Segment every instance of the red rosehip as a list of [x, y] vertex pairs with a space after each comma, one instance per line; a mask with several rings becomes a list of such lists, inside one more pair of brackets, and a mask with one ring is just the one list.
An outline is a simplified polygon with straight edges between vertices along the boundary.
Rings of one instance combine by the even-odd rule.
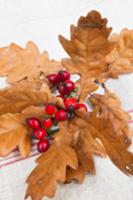
[[32, 118], [27, 119], [27, 122], [30, 128], [36, 129], [40, 128], [41, 124], [39, 120], [36, 118], [32, 117]]
[[46, 137], [47, 133], [45, 129], [39, 128], [40, 129], [36, 129], [33, 133], [33, 138], [36, 139], [40, 140], [41, 139], [45, 137]]
[[63, 70], [59, 71], [60, 82], [61, 81], [65, 81], [70, 79], [70, 73], [66, 72], [68, 71]]
[[78, 109], [83, 108], [84, 108], [86, 112], [88, 111], [87, 106], [85, 104], [81, 103], [79, 104], [78, 105]]
[[53, 123], [52, 119], [48, 118], [49, 119], [45, 119], [43, 122], [44, 128], [48, 129], [49, 128], [53, 125]]
[[68, 94], [68, 92], [63, 84], [62, 84], [57, 88], [59, 89], [59, 93], [63, 96]]
[[39, 141], [37, 145], [37, 147], [38, 151], [42, 153], [43, 152], [47, 151], [49, 147], [49, 143], [48, 140], [44, 139], [43, 139]]
[[64, 85], [66, 90], [68, 93], [74, 90], [75, 85], [74, 82], [70, 81], [72, 80], [69, 80], [65, 81]]
[[53, 105], [49, 103], [50, 104], [47, 104], [45, 108], [46, 114], [51, 115], [53, 115], [55, 113], [56, 109], [55, 105]]
[[49, 74], [47, 77], [49, 81], [52, 85], [55, 85], [59, 83], [60, 81], [59, 75], [57, 74]]
[[67, 110], [72, 110], [72, 111], [78, 108], [78, 103], [76, 99], [74, 98], [67, 98], [65, 102], [65, 106]]
[[62, 109], [58, 110], [55, 114], [55, 120], [58, 121], [63, 121], [67, 119], [67, 112], [65, 110]]

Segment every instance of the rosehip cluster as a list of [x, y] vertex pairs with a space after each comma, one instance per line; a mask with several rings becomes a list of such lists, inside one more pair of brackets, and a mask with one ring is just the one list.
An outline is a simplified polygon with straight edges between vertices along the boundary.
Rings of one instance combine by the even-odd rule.
[[48, 103], [45, 107], [45, 116], [47, 116], [42, 122], [38, 119], [33, 117], [26, 120], [29, 126], [29, 127], [33, 129], [33, 138], [39, 140], [38, 144], [37, 142], [37, 147], [39, 152], [44, 152], [48, 149], [50, 144], [49, 140], [51, 135], [55, 132], [59, 130], [59, 127], [57, 126], [58, 122], [62, 121], [67, 120], [75, 116], [75, 110], [81, 108], [83, 108], [87, 113], [87, 108], [85, 104], [81, 103], [79, 103], [77, 99], [69, 96], [72, 91], [74, 91], [75, 87], [75, 83], [70, 80], [70, 74], [66, 71], [59, 71], [59, 73], [57, 74], [51, 74], [47, 76], [47, 77], [49, 81], [52, 85], [53, 87], [55, 86], [58, 88], [60, 95], [57, 95], [64, 99], [64, 101], [65, 109], [64, 109], [57, 107], [52, 103]]
[[52, 104], [47, 104], [45, 108], [45, 111], [48, 116], [48, 117], [45, 118], [42, 122], [38, 119], [33, 117], [28, 119], [27, 118], [27, 122], [29, 126], [29, 127], [33, 129], [33, 131], [32, 135], [34, 139], [39, 140], [38, 144], [37, 142], [37, 147], [39, 152], [43, 152], [47, 151], [47, 150], [49, 147], [49, 142], [48, 137], [50, 132], [51, 134], [50, 130], [54, 125], [54, 123], [52, 119], [52, 114], [53, 116], [56, 111], [56, 107]]
[[40, 123], [39, 119], [35, 118], [32, 117], [32, 118], [27, 119], [27, 124], [28, 122], [29, 127], [33, 129], [33, 135], [32, 133], [33, 138], [39, 140], [38, 144], [37, 142], [37, 147], [39, 152], [43, 152], [47, 151], [47, 150], [49, 147], [49, 141], [46, 139], [45, 139], [47, 135], [47, 133], [45, 129], [41, 128], [41, 121]]
[[[68, 115], [69, 117], [70, 113], [73, 113], [75, 109], [82, 108], [84, 108], [86, 112], [87, 110], [87, 106], [86, 108], [85, 104], [79, 104], [76, 98], [70, 96], [75, 96], [76, 92], [75, 83], [70, 80], [70, 73], [65, 70], [61, 70], [63, 71], [60, 71], [56, 74], [49, 74], [47, 77], [49, 81], [52, 86], [57, 88], [60, 95], [57, 96], [60, 97], [64, 100], [64, 101], [67, 112], [69, 112]], [[56, 118], [58, 119], [59, 118], [58, 115], [60, 115], [62, 119], [66, 119], [67, 118], [67, 114], [66, 111], [62, 110], [60, 111], [58, 111], [55, 117]]]
[[51, 103], [48, 103], [45, 107], [45, 113], [47, 117], [41, 122], [38, 118], [32, 117], [28, 119], [27, 120], [28, 126], [33, 129], [32, 137], [37, 140], [38, 140], [37, 147], [38, 151], [41, 152], [46, 152], [49, 147], [50, 142], [49, 144], [50, 135], [59, 130], [59, 127], [57, 126], [58, 122], [63, 121], [69, 119], [73, 111], [76, 109], [82, 108], [83, 107], [87, 112], [87, 109], [85, 105], [83, 104], [78, 104], [77, 100], [74, 98], [67, 98], [65, 102], [65, 109], [61, 109], [56, 107], [56, 106]]
[[71, 93], [69, 92], [72, 92], [74, 90], [75, 86], [74, 81], [73, 83], [70, 79], [70, 73], [64, 70], [60, 71], [59, 70], [58, 74], [51, 74], [47, 76], [47, 77], [49, 81], [51, 85], [52, 83], [52, 86], [56, 86], [57, 87], [60, 94], [59, 96], [63, 98], [63, 99], [67, 98], [65, 97]]

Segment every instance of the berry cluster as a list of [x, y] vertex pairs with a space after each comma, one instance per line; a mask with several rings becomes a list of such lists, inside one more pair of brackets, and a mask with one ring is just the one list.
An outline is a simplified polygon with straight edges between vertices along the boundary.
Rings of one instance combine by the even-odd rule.
[[[75, 98], [73, 98], [74, 94], [76, 93], [77, 89], [74, 82], [70, 80], [70, 73], [65, 70], [61, 70], [63, 71], [60, 71], [56, 74], [49, 74], [47, 77], [49, 81], [50, 84], [54, 87], [56, 87], [60, 95], [57, 96], [60, 97], [64, 100], [64, 101], [66, 108], [67, 111], [72, 112], [76, 109], [80, 108], [84, 108], [86, 112], [87, 110], [87, 106], [86, 108], [85, 104], [79, 104]], [[59, 111], [57, 114], [57, 116], [61, 114], [65, 118], [67, 117], [67, 113], [66, 115], [65, 111]]]
[[39, 140], [38, 144], [37, 142], [37, 147], [39, 152], [43, 152], [47, 151], [47, 150], [49, 147], [49, 142], [50, 144], [49, 140], [51, 139], [50, 137], [51, 133], [55, 132], [57, 130], [57, 126], [55, 129], [55, 124], [53, 119], [52, 117], [56, 111], [56, 107], [52, 104], [47, 104], [45, 107], [45, 111], [47, 115], [47, 117], [45, 117], [45, 118], [42, 122], [38, 119], [33, 117], [28, 119], [27, 120], [28, 126], [33, 129], [33, 131], [32, 135], [33, 139]]
[[75, 86], [74, 81], [73, 83], [70, 79], [70, 75], [67, 71], [63, 70], [61, 71], [59, 71], [58, 74], [51, 74], [47, 76], [48, 79], [51, 85], [57, 88], [60, 95], [57, 96], [64, 98], [62, 99], [65, 99], [75, 88]]
[[45, 111], [46, 117], [41, 123], [39, 119], [33, 117], [28, 119], [27, 120], [28, 126], [33, 129], [33, 138], [39, 140], [38, 144], [37, 142], [37, 147], [39, 152], [45, 152], [49, 148], [50, 142], [52, 138], [53, 133], [54, 133], [59, 130], [58, 123], [58, 122], [71, 119], [71, 118], [75, 116], [75, 110], [80, 108], [84, 108], [87, 113], [87, 108], [85, 104], [77, 102], [79, 101], [75, 98], [70, 96], [70, 92], [75, 92], [75, 83], [70, 80], [70, 74], [66, 71], [61, 71], [57, 74], [51, 74], [47, 76], [48, 79], [52, 87], [56, 87], [60, 94], [59, 96], [64, 100], [65, 109], [59, 108], [61, 107], [57, 107], [52, 103], [48, 103], [45, 107]]

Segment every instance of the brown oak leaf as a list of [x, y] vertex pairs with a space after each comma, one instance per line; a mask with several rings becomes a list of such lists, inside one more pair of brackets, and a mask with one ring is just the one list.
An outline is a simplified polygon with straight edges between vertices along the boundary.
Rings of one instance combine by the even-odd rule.
[[45, 52], [41, 54], [38, 48], [33, 42], [29, 41], [26, 46], [25, 48], [22, 48], [17, 45], [13, 43], [8, 47], [0, 48], [0, 76], [7, 76], [7, 81], [10, 83], [14, 83], [27, 78], [28, 79], [34, 79], [39, 78], [42, 73], [45, 75], [56, 72], [62, 69], [61, 63], [54, 60], [49, 60], [48, 54], [49, 53]]
[[66, 182], [70, 182], [74, 179], [78, 181], [79, 182], [83, 182], [83, 181], [85, 177], [88, 173], [92, 173], [94, 176], [96, 173], [96, 171], [94, 162], [93, 155], [96, 154], [103, 157], [107, 154], [106, 153], [103, 147], [97, 140], [93, 138], [91, 134], [87, 129], [84, 129], [80, 131], [79, 138], [77, 145], [76, 144], [75, 148], [78, 158], [78, 162], [79, 164], [78, 169], [75, 170], [73, 169], [68, 168], [67, 172], [66, 181]]
[[121, 34], [115, 34], [117, 33], [112, 34], [110, 38], [109, 37], [110, 42], [115, 42], [115, 47], [109, 55], [107, 55], [107, 61], [109, 65], [109, 70], [106, 75], [107, 76], [116, 78], [119, 76], [117, 75], [133, 72], [133, 30], [124, 29], [119, 33]]
[[102, 130], [101, 131], [101, 135], [99, 135], [99, 137], [105, 148], [109, 157], [114, 164], [124, 173], [129, 176], [132, 175], [133, 175], [133, 153], [127, 150], [127, 145], [125, 145], [125, 140], [123, 139], [122, 141], [121, 137], [115, 135], [115, 131], [114, 133], [111, 126], [111, 128], [108, 127]]
[[32, 199], [38, 200], [42, 200], [43, 196], [53, 197], [56, 191], [56, 187], [58, 182], [60, 183], [64, 183], [66, 178], [66, 170], [67, 166], [72, 167], [70, 168], [76, 169], [78, 166], [76, 153], [72, 147], [70, 146], [68, 141], [62, 140], [64, 138], [66, 131], [65, 132], [65, 127], [64, 124], [61, 128], [59, 133], [54, 144], [50, 146], [49, 150], [44, 154], [40, 156], [37, 160], [38, 165], [37, 166], [32, 172], [28, 178], [27, 180], [28, 186], [28, 188], [26, 194], [26, 199], [29, 195]]
[[[133, 153], [131, 153], [128, 149], [130, 142], [127, 142], [127, 138], [126, 140], [125, 137], [121, 135], [117, 135], [109, 120], [102, 119], [103, 121], [103, 125], [100, 129], [100, 135], [98, 131], [96, 137], [98, 137], [104, 146], [106, 150], [108, 155], [111, 160], [121, 171], [127, 175], [133, 175]], [[92, 123], [95, 128], [97, 128], [97, 120], [100, 120], [95, 118], [95, 122], [94, 123], [93, 118], [94, 117], [90, 118], [90, 122]]]
[[[63, 47], [70, 57], [70, 59], [63, 59], [62, 62], [65, 67], [66, 68], [72, 73], [78, 73], [84, 81], [88, 81], [91, 85], [90, 87], [85, 84], [82, 90], [86, 96], [92, 88], [92, 84], [93, 85], [93, 89], [94, 91], [97, 87], [93, 80], [97, 79], [101, 80], [100, 79], [104, 80], [104, 76], [101, 74], [104, 74], [108, 69], [107, 61], [106, 60], [106, 56], [111, 52], [114, 47], [114, 43], [109, 41], [108, 39], [112, 29], [107, 27], [107, 20], [106, 18], [102, 18], [100, 14], [96, 11], [92, 11], [88, 13], [86, 17], [80, 17], [78, 21], [77, 26], [71, 25], [71, 36], [70, 40], [66, 39], [63, 36], [59, 36], [59, 40]], [[88, 92], [87, 90], [88, 87]]]
[[25, 124], [26, 119], [34, 116], [39, 119], [41, 120], [44, 119], [45, 114], [46, 115], [44, 107], [44, 105], [40, 106], [34, 106], [32, 105], [28, 107], [21, 112], [22, 113], [17, 114], [18, 118], [22, 123], [23, 124]]
[[[79, 131], [79, 136], [77, 142], [74, 147], [76, 151], [78, 158], [78, 167], [76, 170], [68, 168], [67, 170], [66, 181], [66, 182], [70, 182], [75, 179], [76, 180], [79, 182], [83, 182], [84, 179], [87, 173], [92, 173], [94, 176], [96, 172], [93, 158], [94, 154], [104, 157], [106, 156], [106, 152], [102, 144], [95, 138], [93, 138], [93, 134], [92, 131], [94, 130], [90, 129], [90, 130], [86, 128], [86, 121], [84, 125], [84, 120], [80, 118], [76, 117], [73, 122], [78, 127]], [[77, 124], [80, 123], [81, 123], [82, 128]], [[87, 126], [88, 128], [88, 125]]]
[[29, 107], [22, 111], [24, 112], [18, 114], [14, 114], [8, 113], [0, 116], [0, 156], [5, 156], [7, 155], [17, 147], [19, 148], [20, 153], [22, 157], [24, 157], [28, 156], [31, 151], [31, 144], [32, 142], [31, 131], [27, 126], [26, 122], [26, 118], [32, 117], [34, 116], [40, 118], [44, 117], [44, 108], [32, 106]]
[[18, 119], [17, 115], [10, 114], [7, 114], [0, 116], [0, 156], [5, 156], [7, 155], [17, 147], [18, 147], [21, 154], [24, 157], [28, 156], [28, 155], [31, 151], [31, 136], [28, 132], [27, 128], [21, 124], [21, 123]]
[[31, 81], [24, 80], [19, 83], [11, 85], [13, 86], [0, 90], [0, 116], [1, 114], [10, 113], [15, 113], [20, 112], [27, 107], [31, 105], [37, 105], [44, 104], [51, 100], [52, 99], [52, 95], [48, 85], [44, 82], [40, 80], [32, 81]]
[[79, 82], [80, 84], [80, 91], [79, 98], [80, 102], [82, 102], [86, 99], [88, 94], [98, 89], [98, 85], [95, 84], [92, 79], [85, 79], [81, 78]]
[[[88, 114], [78, 113], [78, 115], [82, 118], [80, 119], [79, 117], [78, 120], [76, 122], [81, 129], [83, 129], [85, 126], [87, 130], [91, 132], [92, 137], [98, 139], [103, 145], [108, 155], [114, 164], [123, 172], [127, 175], [133, 175], [133, 154], [129, 151], [128, 150], [129, 145], [130, 147], [131, 141], [129, 137], [127, 137], [128, 133], [124, 132], [122, 133], [124, 134], [118, 134], [115, 130], [113, 125], [109, 118], [103, 118], [96, 110]], [[122, 127], [120, 126], [119, 128], [121, 129]], [[129, 131], [127, 130], [126, 130], [127, 132]]]
[[85, 152], [83, 148], [82, 150], [77, 149], [76, 151], [78, 158], [78, 165], [79, 163], [78, 169], [75, 170], [70, 168], [67, 168], [66, 179], [66, 183], [69, 183], [73, 181], [74, 180], [79, 181], [77, 182], [81, 183], [83, 182], [85, 177], [89, 172], [94, 174], [96, 173], [95, 168], [94, 159], [93, 161], [92, 155], [88, 149], [88, 153], [86, 148]]
[[115, 94], [111, 92], [106, 88], [105, 89], [105, 93], [104, 95], [96, 94], [92, 94], [92, 95], [89, 99], [92, 104], [93, 108], [95, 109], [98, 114], [99, 115], [105, 119], [110, 121], [110, 123], [111, 123], [115, 133], [118, 135], [122, 135], [126, 137], [125, 138], [132, 135], [132, 132], [128, 125], [128, 122], [130, 119], [131, 118], [129, 114], [121, 109], [121, 104], [119, 99]]

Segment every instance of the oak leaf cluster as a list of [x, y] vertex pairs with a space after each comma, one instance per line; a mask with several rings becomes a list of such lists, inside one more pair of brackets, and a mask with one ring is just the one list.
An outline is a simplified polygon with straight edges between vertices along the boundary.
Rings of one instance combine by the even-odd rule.
[[[22, 157], [28, 156], [31, 152], [32, 142], [31, 130], [27, 127], [26, 119], [33, 116], [42, 120], [45, 115], [44, 108], [46, 103], [53, 102], [56, 106], [64, 108], [64, 103], [62, 99], [54, 95], [48, 82], [46, 77], [48, 74], [57, 72], [65, 67], [71, 74], [80, 74], [80, 79], [76, 83], [78, 87], [77, 97], [79, 102], [83, 102], [86, 97], [88, 102], [92, 107], [92, 112], [86, 112], [82, 109], [75, 110], [75, 116], [73, 119], [59, 123], [59, 132], [54, 135], [53, 141], [47, 152], [39, 156], [36, 160], [37, 164], [35, 168], [31, 173], [27, 179], [28, 186], [25, 197], [28, 198], [29, 196], [34, 200], [42, 200], [43, 196], [52, 197], [55, 195], [56, 189], [58, 183], [69, 183], [74, 180], [81, 183], [87, 174], [96, 174], [96, 169], [94, 159], [94, 155], [102, 157], [108, 156], [113, 163], [126, 175], [133, 175], [133, 155], [128, 149], [131, 143], [132, 131], [128, 124], [130, 117], [128, 113], [122, 110], [120, 102], [117, 96], [106, 88], [106, 81], [110, 78], [117, 78], [121, 74], [129, 73], [133, 71], [133, 30], [124, 29], [119, 34], [111, 33], [112, 29], [107, 26], [107, 19], [102, 17], [100, 13], [96, 11], [91, 11], [84, 17], [80, 17], [76, 26], [71, 25], [70, 32], [70, 40], [59, 35], [59, 41], [69, 56], [61, 61], [49, 60], [47, 52], [41, 53], [36, 45], [32, 41], [28, 42], [25, 49], [13, 43], [8, 47], [0, 48], [0, 77], [7, 77], [8, 86], [4, 89], [0, 89], [0, 156], [6, 156], [16, 148], [18, 148]], [[98, 89], [101, 85], [104, 89], [104, 95], [96, 94], [94, 91]]]

